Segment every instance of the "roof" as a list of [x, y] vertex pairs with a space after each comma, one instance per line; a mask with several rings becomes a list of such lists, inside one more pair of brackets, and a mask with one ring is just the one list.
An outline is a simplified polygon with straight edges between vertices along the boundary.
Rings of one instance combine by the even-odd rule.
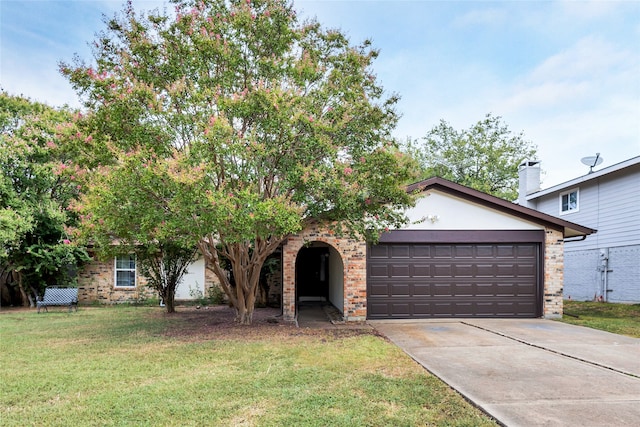
[[565, 238], [586, 236], [597, 232], [597, 230], [582, 226], [514, 203], [465, 186], [437, 177], [435, 177], [412, 184], [407, 187], [407, 192], [411, 193], [418, 192], [424, 192], [430, 190], [437, 190], [507, 214], [554, 229], [562, 231]]
[[580, 184], [603, 177], [603, 176], [629, 168], [635, 166], [640, 165], [640, 156], [637, 156], [624, 161], [602, 169], [557, 185], [549, 188], [531, 193], [526, 196], [526, 200], [532, 200], [552, 193], [562, 191], [568, 188], [574, 187]]

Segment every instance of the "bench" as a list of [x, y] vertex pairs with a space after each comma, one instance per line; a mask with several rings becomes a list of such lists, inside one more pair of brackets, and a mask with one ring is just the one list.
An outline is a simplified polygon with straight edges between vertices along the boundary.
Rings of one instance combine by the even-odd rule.
[[77, 312], [78, 298], [78, 288], [46, 288], [43, 298], [36, 302], [38, 314], [40, 313], [40, 309], [43, 308], [48, 312], [48, 306], [69, 306], [69, 312], [71, 312], [74, 305]]

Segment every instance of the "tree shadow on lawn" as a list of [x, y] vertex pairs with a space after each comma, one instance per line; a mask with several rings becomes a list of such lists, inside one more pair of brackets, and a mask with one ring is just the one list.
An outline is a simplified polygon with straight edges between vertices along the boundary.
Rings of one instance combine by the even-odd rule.
[[377, 335], [376, 331], [371, 328], [340, 328], [332, 327], [331, 323], [327, 321], [327, 328], [300, 328], [291, 322], [283, 321], [280, 308], [255, 308], [252, 326], [240, 325], [235, 320], [235, 311], [226, 305], [199, 308], [189, 307], [180, 307], [174, 314], [160, 313], [152, 314], [166, 321], [166, 329], [162, 335], [171, 338], [189, 341], [197, 341], [215, 339], [227, 339], [252, 341], [266, 339], [286, 339], [303, 336], [318, 336], [328, 340], [363, 335]]

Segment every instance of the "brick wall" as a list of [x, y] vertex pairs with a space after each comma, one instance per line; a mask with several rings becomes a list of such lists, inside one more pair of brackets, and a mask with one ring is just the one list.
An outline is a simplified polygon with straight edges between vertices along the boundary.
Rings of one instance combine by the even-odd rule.
[[144, 298], [157, 297], [156, 292], [146, 286], [146, 279], [137, 273], [136, 278], [137, 287], [133, 288], [115, 288], [115, 263], [113, 259], [109, 261], [102, 261], [94, 259], [80, 270], [78, 276], [78, 285], [79, 303], [85, 303], [96, 302], [104, 304], [109, 304], [127, 302], [134, 302]]
[[338, 237], [328, 229], [315, 222], [297, 235], [289, 237], [283, 247], [283, 282], [282, 287], [283, 315], [286, 320], [294, 320], [296, 313], [296, 292], [295, 288], [296, 273], [295, 269], [298, 252], [304, 246], [313, 242], [322, 242], [334, 248], [342, 259], [344, 270], [344, 309], [343, 316], [346, 321], [364, 321], [366, 317], [366, 246], [365, 242], [343, 237]]
[[563, 292], [564, 270], [564, 244], [562, 232], [550, 229], [546, 229], [544, 257], [544, 278], [543, 311], [543, 317], [548, 318], [558, 318], [562, 317], [563, 309]]

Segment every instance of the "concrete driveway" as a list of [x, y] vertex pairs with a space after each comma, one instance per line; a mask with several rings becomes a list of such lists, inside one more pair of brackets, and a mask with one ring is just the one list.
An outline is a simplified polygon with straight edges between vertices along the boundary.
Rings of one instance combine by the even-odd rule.
[[426, 368], [501, 423], [508, 426], [640, 426], [640, 339], [632, 338], [542, 319], [464, 319], [463, 320], [373, 321], [368, 322]]

